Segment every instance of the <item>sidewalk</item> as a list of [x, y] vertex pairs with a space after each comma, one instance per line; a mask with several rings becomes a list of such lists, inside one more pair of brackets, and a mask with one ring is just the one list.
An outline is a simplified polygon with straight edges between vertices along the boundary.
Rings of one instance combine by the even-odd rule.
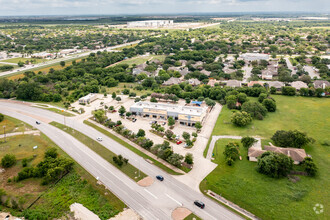
[[[40, 131], [38, 130], [31, 130], [33, 131], [18, 132], [8, 133], [7, 132], [5, 136], [8, 137], [19, 135], [25, 135], [30, 134], [39, 135], [40, 133]], [[4, 138], [4, 136], [4, 135], [0, 135], [0, 138]]]

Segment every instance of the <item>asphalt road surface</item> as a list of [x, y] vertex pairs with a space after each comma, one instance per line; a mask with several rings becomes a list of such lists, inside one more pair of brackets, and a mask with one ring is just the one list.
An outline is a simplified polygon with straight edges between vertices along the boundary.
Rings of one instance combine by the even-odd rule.
[[[215, 219], [213, 220], [228, 219], [232, 220], [243, 219], [239, 216], [198, 192], [189, 187], [189, 183], [183, 184], [157, 167], [147, 162], [141, 157], [126, 148], [118, 143], [73, 117], [67, 117], [45, 110], [20, 103], [14, 103], [2, 100], [0, 102], [0, 112], [9, 116], [17, 118], [37, 128], [52, 140], [90, 173], [101, 181], [109, 189], [130, 207], [145, 219], [155, 220], [156, 219], [171, 219], [171, 214], [174, 209], [178, 207], [186, 207], [203, 219]], [[148, 187], [141, 187], [115, 167], [110, 164], [89, 148], [68, 134], [48, 124], [48, 122], [55, 121], [69, 126], [77, 130], [94, 139], [101, 136], [104, 140], [100, 143], [113, 152], [129, 159], [130, 163], [154, 179], [156, 175], [161, 175], [166, 179], [162, 182], [155, 180], [154, 184]], [[200, 209], [192, 203], [197, 199], [205, 202], [205, 209]], [[41, 125], [36, 125], [35, 120], [41, 121]]]

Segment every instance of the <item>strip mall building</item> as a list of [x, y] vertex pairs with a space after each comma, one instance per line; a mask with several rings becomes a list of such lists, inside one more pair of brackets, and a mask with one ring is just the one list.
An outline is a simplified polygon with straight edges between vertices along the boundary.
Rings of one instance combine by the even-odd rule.
[[207, 113], [207, 107], [182, 106], [171, 104], [156, 103], [148, 102], [137, 102], [130, 107], [130, 112], [134, 115], [142, 116], [152, 118], [150, 119], [166, 120], [170, 117], [172, 117], [181, 124], [189, 126], [194, 126], [196, 122], [203, 122]]

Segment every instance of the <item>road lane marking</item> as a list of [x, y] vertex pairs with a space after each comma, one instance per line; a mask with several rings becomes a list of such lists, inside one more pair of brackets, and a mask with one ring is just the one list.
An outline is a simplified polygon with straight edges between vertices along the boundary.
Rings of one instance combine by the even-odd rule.
[[144, 190], [156, 199], [158, 199], [158, 197], [157, 197], [149, 191], [146, 189], [144, 189]]
[[179, 202], [175, 199], [169, 195], [167, 194], [165, 194], [165, 195], [177, 203], [181, 206], [182, 206], [182, 203]]

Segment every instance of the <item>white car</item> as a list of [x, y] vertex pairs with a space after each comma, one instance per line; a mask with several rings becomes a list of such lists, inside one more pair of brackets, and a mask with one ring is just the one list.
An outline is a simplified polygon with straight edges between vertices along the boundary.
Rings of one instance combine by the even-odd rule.
[[96, 138], [98, 141], [102, 141], [102, 137], [98, 137]]

